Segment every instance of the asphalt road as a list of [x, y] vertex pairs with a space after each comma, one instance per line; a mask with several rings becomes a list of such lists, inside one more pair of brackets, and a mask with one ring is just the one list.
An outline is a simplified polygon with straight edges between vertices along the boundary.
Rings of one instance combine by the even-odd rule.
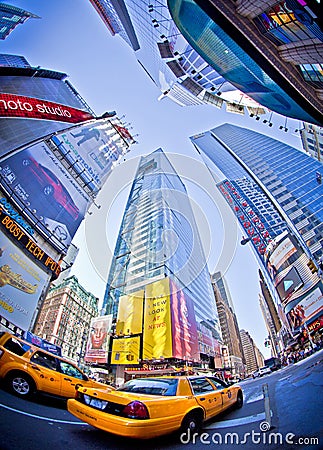
[[[66, 411], [66, 401], [40, 396], [30, 401], [19, 399], [4, 390], [0, 390], [0, 449], [5, 450], [82, 450], [103, 449], [107, 450], [146, 449], [154, 450], [165, 449], [202, 449], [206, 448], [231, 449], [241, 445], [245, 449], [323, 449], [322, 403], [323, 398], [322, 383], [323, 349], [307, 359], [256, 380], [248, 380], [241, 383], [245, 398], [244, 406], [239, 410], [234, 410], [224, 413], [215, 420], [206, 424], [200, 437], [184, 435], [180, 438], [173, 435], [147, 441], [138, 441], [117, 437], [101, 431], [81, 422]], [[268, 385], [269, 401], [264, 399], [263, 385]]]

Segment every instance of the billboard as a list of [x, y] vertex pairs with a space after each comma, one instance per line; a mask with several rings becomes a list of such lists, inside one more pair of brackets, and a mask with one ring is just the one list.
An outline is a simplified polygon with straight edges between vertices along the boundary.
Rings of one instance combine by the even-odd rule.
[[57, 121], [60, 122], [77, 123], [92, 119], [93, 119], [93, 116], [87, 112], [68, 106], [46, 100], [42, 100], [35, 98], [11, 94], [0, 93], [0, 117], [7, 117], [36, 119]]
[[112, 324], [112, 315], [106, 315], [104, 316], [95, 317], [91, 320], [90, 331], [88, 338], [84, 360], [84, 361], [88, 362], [101, 363], [108, 363], [109, 339], [110, 341], [109, 334]]
[[172, 328], [172, 337], [173, 357], [175, 358], [193, 360], [199, 360], [198, 336], [193, 301], [182, 291], [184, 290], [177, 289], [176, 285], [170, 280], [171, 294], [171, 306]]
[[168, 277], [146, 286], [145, 290], [146, 296], [145, 300], [144, 317], [143, 344], [143, 359], [153, 359], [168, 358], [172, 357], [172, 340], [171, 317], [170, 290], [169, 281]]
[[[279, 243], [277, 247], [273, 250], [268, 259], [267, 264], [268, 271], [272, 279], [274, 279], [279, 269], [297, 250], [295, 246], [289, 237], [286, 237], [283, 241]], [[270, 247], [273, 245], [271, 242]]]
[[[60, 275], [61, 269], [59, 262], [54, 260], [31, 239], [30, 239], [26, 233], [26, 229], [19, 226], [17, 224], [12, 218], [12, 214], [8, 213], [11, 215], [6, 214], [2, 207], [2, 204], [0, 204], [0, 231], [10, 236], [13, 242], [17, 242], [20, 247], [25, 249], [29, 256], [30, 256], [39, 262], [44, 268], [46, 272], [50, 270], [52, 273], [51, 280], [55, 279]], [[5, 204], [4, 207], [7, 207], [8, 204]], [[17, 215], [14, 216], [17, 218]]]
[[127, 365], [132, 364], [139, 364], [140, 340], [140, 336], [135, 337], [114, 339], [112, 345], [111, 364], [123, 364]]
[[296, 268], [292, 267], [291, 269], [276, 286], [276, 289], [282, 302], [283, 302], [287, 299], [298, 289], [304, 284]]
[[28, 331], [25, 334], [24, 338], [29, 342], [49, 352], [59, 356], [63, 356], [62, 355], [61, 347], [60, 347], [48, 341], [43, 339], [36, 335]]
[[0, 315], [23, 330], [27, 330], [30, 326], [38, 301], [48, 285], [50, 277], [46, 272], [42, 270], [34, 263], [2, 233], [0, 233]]
[[126, 150], [124, 143], [120, 138], [116, 141], [114, 128], [109, 120], [96, 120], [95, 122], [87, 123], [79, 127], [76, 127], [66, 132], [52, 136], [52, 140], [59, 150], [70, 163], [75, 171], [80, 174], [80, 176], [86, 185], [94, 192], [98, 191], [106, 180], [111, 171], [114, 164]]
[[294, 331], [298, 331], [300, 327], [313, 318], [323, 309], [323, 295], [319, 287], [317, 287], [308, 295], [304, 298], [294, 307], [287, 313], [287, 315], [290, 325]]
[[121, 296], [119, 300], [117, 321], [116, 326], [116, 335], [123, 335], [138, 334], [142, 332], [143, 307], [144, 291], [142, 290], [133, 294]]
[[6, 184], [31, 213], [29, 217], [34, 217], [49, 231], [65, 246], [69, 245], [83, 218], [88, 206], [90, 199], [60, 162], [52, 153], [44, 143], [39, 143], [21, 151], [5, 159], [1, 163], [0, 172], [3, 179]]

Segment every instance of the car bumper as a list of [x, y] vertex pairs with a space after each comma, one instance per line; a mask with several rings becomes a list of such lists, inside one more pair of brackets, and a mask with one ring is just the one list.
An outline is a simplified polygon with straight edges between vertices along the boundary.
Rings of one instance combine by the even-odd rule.
[[73, 399], [69, 399], [67, 403], [67, 408], [69, 412], [81, 420], [92, 426], [111, 433], [114, 434], [126, 437], [142, 439], [147, 439], [171, 433], [179, 429], [182, 421], [183, 416], [176, 416], [154, 419], [147, 419], [139, 420], [126, 418], [109, 414], [99, 410], [94, 409]]

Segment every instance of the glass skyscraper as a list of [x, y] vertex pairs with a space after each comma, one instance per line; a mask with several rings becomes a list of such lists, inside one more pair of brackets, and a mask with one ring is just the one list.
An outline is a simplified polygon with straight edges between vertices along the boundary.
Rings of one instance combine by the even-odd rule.
[[[243, 241], [251, 243], [255, 251], [277, 306], [283, 314], [281, 318], [288, 328], [290, 323], [293, 332], [298, 332], [302, 324], [317, 317], [322, 312], [322, 299], [323, 285], [314, 270], [310, 270], [311, 258], [318, 259], [322, 254], [323, 228], [323, 204], [322, 200], [323, 186], [317, 180], [317, 172], [321, 172], [322, 166], [319, 162], [297, 149], [266, 136], [253, 131], [228, 124], [225, 124], [190, 138], [199, 152], [208, 157], [222, 173], [226, 179], [218, 183], [218, 187], [233, 211], [245, 235]], [[296, 305], [301, 305], [306, 312], [302, 320], [295, 322], [291, 316]], [[287, 313], [289, 322], [283, 320]]]
[[18, 24], [22, 24], [30, 18], [38, 18], [40, 17], [27, 11], [9, 4], [4, 3], [0, 3], [0, 39], [3, 40], [8, 37], [8, 36], [14, 29]]
[[322, 126], [322, 98], [320, 91], [323, 82], [322, 71], [322, 56], [317, 49], [322, 47], [323, 31], [321, 26], [319, 6], [316, 2], [287, 1], [275, 2], [220, 0], [215, 1], [205, 0], [168, 0], [167, 4], [177, 27], [190, 44], [204, 60], [227, 80], [254, 100], [270, 110], [285, 116], [312, 123]]
[[[212, 354], [212, 339], [215, 335], [220, 339], [220, 331], [214, 295], [204, 253], [199, 236], [190, 202], [184, 185], [169, 160], [160, 148], [149, 155], [141, 158], [126, 207], [118, 237], [108, 278], [103, 307], [104, 313], [116, 316], [120, 307], [120, 299], [129, 297], [145, 289], [147, 297], [148, 286], [158, 285], [166, 279], [170, 281], [171, 309], [174, 313], [174, 305], [187, 311], [186, 316], [191, 323], [187, 328], [191, 332], [195, 328], [199, 344], [199, 353]], [[177, 331], [182, 327], [183, 323], [181, 319]], [[176, 333], [172, 322], [172, 332]], [[211, 326], [209, 320], [215, 325]]]
[[261, 189], [277, 206], [281, 212], [284, 219], [293, 226], [316, 260], [322, 255], [323, 237], [323, 185], [317, 181], [317, 172], [323, 174], [322, 166], [319, 162], [300, 151], [288, 145], [274, 139], [253, 131], [229, 124], [224, 124], [206, 133], [200, 138], [192, 140], [220, 169], [225, 174], [231, 173], [230, 178], [241, 178], [242, 171], [250, 173]]
[[181, 106], [189, 106], [207, 104], [221, 108], [225, 100], [227, 111], [244, 115], [244, 106], [259, 109], [259, 105], [230, 84], [195, 51], [188, 43], [178, 29], [169, 13], [166, 0], [90, 0], [112, 35], [120, 35], [134, 51], [139, 63], [153, 82], [162, 92], [160, 99], [168, 97]]

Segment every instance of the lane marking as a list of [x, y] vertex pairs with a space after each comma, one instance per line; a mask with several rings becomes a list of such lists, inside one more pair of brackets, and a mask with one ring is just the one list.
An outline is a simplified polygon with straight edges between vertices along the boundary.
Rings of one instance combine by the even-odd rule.
[[[211, 424], [205, 427], [202, 428], [205, 429], [213, 429], [222, 428], [233, 427], [237, 426], [265, 420], [265, 413], [263, 412], [264, 413], [260, 413], [253, 415], [240, 418], [223, 421], [217, 422], [213, 424]], [[271, 410], [271, 414], [272, 416], [272, 412]]]
[[245, 402], [245, 404], [250, 404], [256, 402], [257, 402], [264, 399], [263, 394], [259, 394], [257, 393], [255, 394], [250, 396]]
[[12, 408], [2, 404], [0, 404], [0, 408], [1, 407], [11, 411], [24, 415], [35, 418], [41, 420], [43, 420], [51, 422], [67, 424], [76, 425], [88, 425], [87, 423], [83, 422], [65, 421], [67, 420], [54, 419], [36, 415]]

